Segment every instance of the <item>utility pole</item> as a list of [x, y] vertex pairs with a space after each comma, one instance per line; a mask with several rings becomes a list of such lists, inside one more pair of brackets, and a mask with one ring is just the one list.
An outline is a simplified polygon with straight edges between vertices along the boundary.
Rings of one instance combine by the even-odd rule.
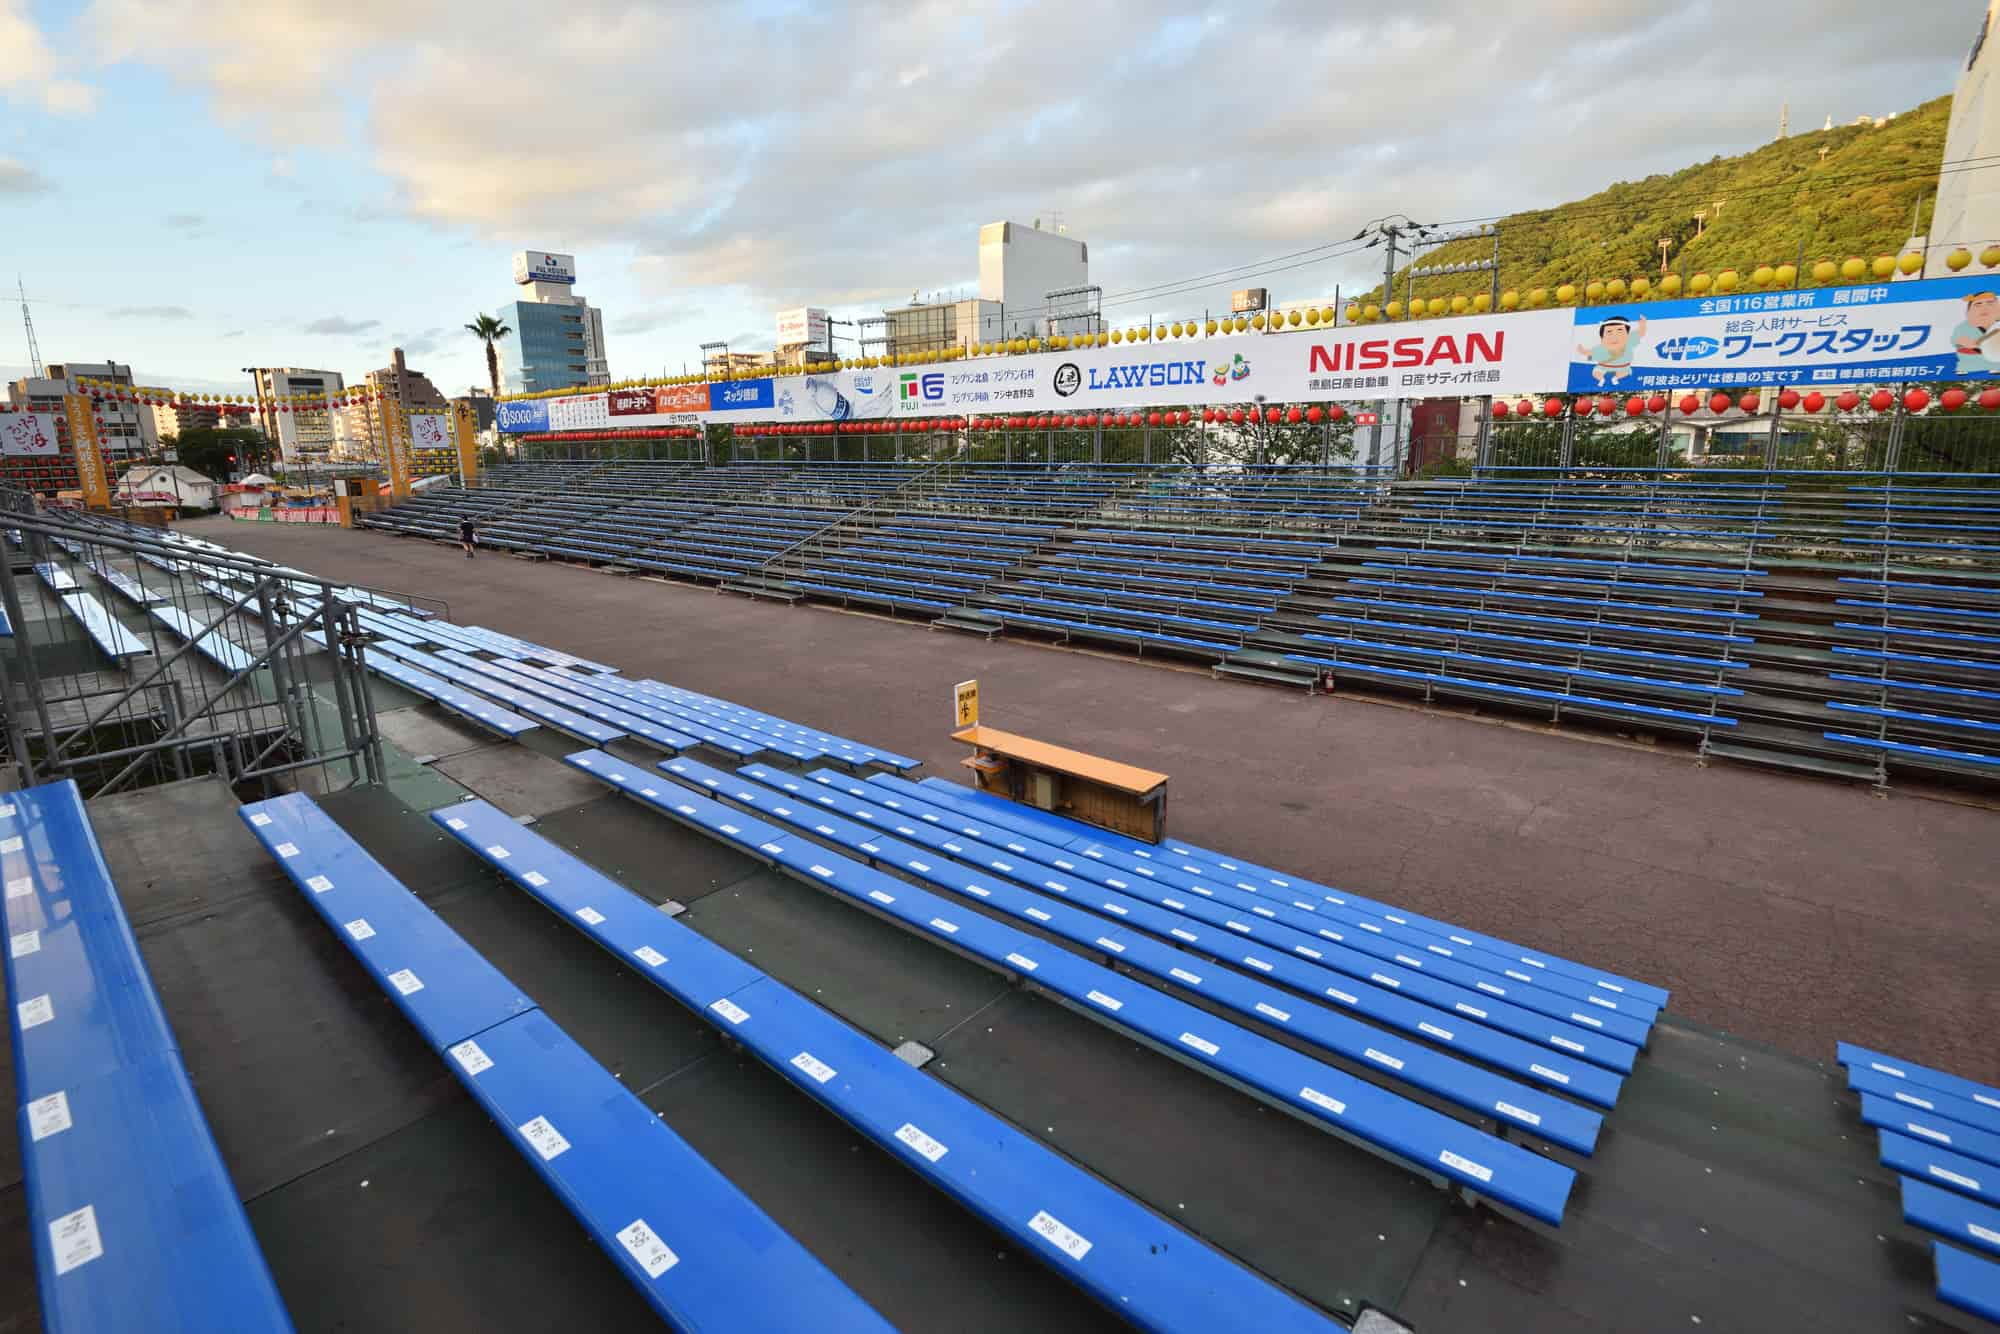
[[[1382, 299], [1385, 308], [1393, 297], [1393, 284], [1400, 238], [1414, 225], [1401, 214], [1373, 221], [1358, 234], [1356, 240], [1371, 236], [1385, 247], [1385, 260]], [[1372, 467], [1379, 462], [1383, 449], [1384, 420], [1387, 415], [1387, 399], [1376, 399], [1374, 405], [1375, 423], [1371, 429], [1368, 464]]]
[[1660, 237], [1657, 243], [1661, 256], [1661, 273], [1664, 278], [1668, 273], [1668, 255], [1672, 245], [1671, 237]]

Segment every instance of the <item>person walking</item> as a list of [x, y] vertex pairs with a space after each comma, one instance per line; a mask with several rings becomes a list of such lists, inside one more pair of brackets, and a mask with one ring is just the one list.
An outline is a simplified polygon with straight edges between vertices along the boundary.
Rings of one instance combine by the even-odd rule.
[[459, 535], [464, 552], [467, 559], [475, 558], [476, 533], [474, 523], [469, 517], [461, 520], [459, 526]]

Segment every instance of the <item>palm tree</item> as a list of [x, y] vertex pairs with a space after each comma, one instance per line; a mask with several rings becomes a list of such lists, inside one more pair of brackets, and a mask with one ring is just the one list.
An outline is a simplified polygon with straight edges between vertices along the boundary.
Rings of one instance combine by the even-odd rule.
[[480, 312], [474, 321], [465, 325], [465, 329], [484, 342], [492, 394], [497, 399], [500, 393], [497, 352], [494, 345], [496, 340], [506, 336], [512, 332], [509, 326], [496, 317]]

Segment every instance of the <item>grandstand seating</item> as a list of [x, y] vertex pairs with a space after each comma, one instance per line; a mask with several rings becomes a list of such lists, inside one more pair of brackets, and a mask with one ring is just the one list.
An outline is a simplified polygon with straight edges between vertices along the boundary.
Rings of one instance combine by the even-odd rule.
[[653, 904], [476, 798], [431, 812], [431, 819], [506, 877], [883, 1149], [1101, 1301], [1145, 1329], [1206, 1331], [1245, 1322], [1261, 1330], [1325, 1330], [1333, 1327], [1316, 1313], [1118, 1192], [742, 959], [658, 912]]
[[6, 961], [21, 1159], [44, 1324], [50, 1330], [290, 1330], [292, 1326], [210, 1132], [75, 784], [65, 781], [6, 793], [0, 801], [0, 875], [5, 881]]
[[455, 538], [458, 517], [477, 517], [494, 547], [707, 583], [758, 596], [874, 608], [953, 629], [1113, 646], [1212, 663], [1219, 674], [1285, 684], [1462, 698], [1495, 709], [1692, 737], [1704, 755], [1884, 783], [1892, 770], [1989, 782], [2000, 766], [2000, 510], [1984, 487], [1792, 474], [1608, 472], [1574, 478], [1499, 469], [1469, 480], [1397, 484], [1366, 470], [1071, 464], [608, 464], [511, 465], [474, 490], [443, 488], [365, 521], [395, 531]]
[[291, 794], [242, 807], [242, 817], [318, 914], [643, 1297], [676, 1327], [888, 1331], [887, 1324], [543, 1014], [530, 1000], [302, 794]]
[[[1861, 1121], [1878, 1132], [1881, 1163], [1898, 1173], [1904, 1220], [1915, 1228], [1992, 1255], [2000, 1255], [2000, 1136], [2000, 1089], [1844, 1042], [1836, 1055], [1857, 1095]], [[2000, 1320], [2000, 1264], [1938, 1241], [1931, 1242], [1939, 1299], [1994, 1320]]]

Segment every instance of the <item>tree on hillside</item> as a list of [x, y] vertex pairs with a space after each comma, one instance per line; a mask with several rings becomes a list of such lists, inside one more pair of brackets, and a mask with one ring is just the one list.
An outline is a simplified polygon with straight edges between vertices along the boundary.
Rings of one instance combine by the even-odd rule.
[[496, 340], [512, 333], [511, 328], [497, 317], [480, 312], [474, 321], [465, 325], [465, 329], [483, 341], [492, 395], [497, 399], [500, 393], [497, 352], [495, 346]]

